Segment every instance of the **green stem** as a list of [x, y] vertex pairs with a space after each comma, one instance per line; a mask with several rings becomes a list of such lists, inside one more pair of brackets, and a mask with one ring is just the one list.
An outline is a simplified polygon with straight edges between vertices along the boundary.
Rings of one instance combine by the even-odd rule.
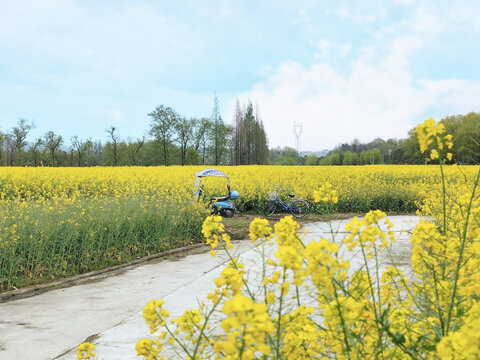
[[239, 354], [238, 359], [240, 359], [241, 360], [242, 358], [245, 347], [245, 341], [246, 325], [243, 325], [242, 338], [242, 342], [241, 347], [239, 351]]
[[[364, 261], [367, 274], [368, 278], [370, 291], [372, 299], [373, 308], [378, 332], [379, 336], [381, 336], [381, 330], [379, 324], [381, 321], [379, 315], [379, 310], [377, 310], [377, 306], [375, 296], [375, 291], [370, 274], [370, 273], [363, 243], [360, 242], [360, 244]], [[382, 359], [383, 357], [383, 349], [384, 345], [380, 338], [379, 340], [382, 345]], [[376, 270], [377, 274], [377, 280], [378, 278], [378, 265]], [[380, 297], [378, 297], [378, 301], [380, 301]]]
[[366, 270], [369, 283], [370, 292], [372, 297], [372, 301], [374, 309], [375, 318], [378, 319], [377, 309], [376, 305], [375, 296], [375, 292], [374, 288], [370, 274], [370, 271], [368, 265], [364, 247], [363, 243], [360, 242], [360, 245], [364, 262]]
[[446, 189], [445, 178], [442, 164], [442, 160], [440, 157], [440, 165], [442, 184], [442, 197], [443, 203], [443, 223], [442, 234], [445, 235], [446, 233]]
[[181, 342], [178, 339], [175, 335], [170, 329], [167, 324], [166, 326], [165, 324], [165, 328], [170, 336], [179, 344], [182, 349], [187, 355], [190, 358], [192, 358], [190, 352], [189, 352], [187, 347]]
[[296, 294], [297, 306], [300, 307], [301, 305], [299, 297], [300, 297], [299, 295], [299, 291], [298, 286], [295, 286]]
[[208, 343], [208, 338], [204, 335], [204, 331], [211, 316], [214, 312], [216, 308], [221, 301], [223, 297], [223, 295], [221, 295], [219, 299], [214, 305], [205, 318], [205, 320], [199, 334], [198, 341], [195, 347], [193, 355], [190, 359], [194, 360], [198, 351], [199, 346], [201, 342], [203, 336]]
[[[373, 244], [374, 253], [375, 259], [376, 272], [375, 272], [377, 284], [377, 297], [379, 304], [379, 308], [381, 308], [382, 303], [381, 305], [380, 286], [379, 269], [379, 265], [377, 251], [375, 244]], [[378, 223], [377, 226], [378, 228]]]
[[442, 331], [442, 336], [445, 336], [445, 323], [443, 317], [443, 310], [439, 299], [438, 286], [438, 281], [436, 275], [435, 267], [433, 267], [432, 273], [434, 281], [435, 297], [438, 313]]
[[446, 328], [446, 335], [448, 335], [452, 314], [453, 309], [457, 290], [458, 281], [460, 269], [467, 238], [466, 239], [468, 229], [471, 211], [472, 204], [475, 196], [476, 189], [478, 185], [480, 177], [480, 170], [479, 170], [476, 178], [467, 210], [467, 214], [464, 228], [462, 236], [462, 241], [459, 255], [454, 278], [454, 283], [451, 301], [449, 307]]
[[[245, 286], [247, 292], [253, 301], [256, 301], [255, 297], [253, 293], [249, 288], [247, 281], [242, 277], [242, 282]], [[233, 267], [235, 270], [242, 271], [243, 269], [238, 268], [237, 264], [236, 263], [226, 247], [225, 246], [225, 251], [227, 254], [233, 265]]]
[[332, 280], [332, 284], [334, 288], [335, 301], [336, 301], [338, 311], [342, 326], [342, 330], [344, 337], [346, 348], [348, 359], [350, 359], [350, 351], [351, 351], [350, 347], [346, 330], [346, 324], [344, 319], [342, 313], [340, 305], [338, 298], [338, 295], [336, 289], [335, 284]]
[[[283, 302], [283, 294], [281, 290], [280, 292], [279, 307], [278, 311], [276, 328], [276, 350], [275, 348], [277, 358], [279, 359], [280, 357], [280, 343], [281, 323], [282, 310]], [[286, 275], [286, 268], [284, 267], [282, 283], [283, 284], [285, 283]]]
[[[266, 276], [266, 271], [265, 252], [265, 239], [262, 243], [262, 283], [263, 281], [263, 280]], [[267, 288], [265, 283], [263, 286], [264, 294], [264, 298], [266, 299], [267, 292]]]
[[[229, 251], [224, 241], [221, 241], [222, 248], [223, 248], [227, 255], [233, 265], [233, 267], [235, 270], [242, 271], [242, 269], [239, 269], [237, 265]], [[254, 294], [253, 294], [249, 288], [247, 281], [242, 277], [242, 283], [244, 284], [247, 291], [252, 300], [256, 301]], [[216, 233], [220, 236], [222, 235], [220, 234], [218, 234], [218, 232]]]

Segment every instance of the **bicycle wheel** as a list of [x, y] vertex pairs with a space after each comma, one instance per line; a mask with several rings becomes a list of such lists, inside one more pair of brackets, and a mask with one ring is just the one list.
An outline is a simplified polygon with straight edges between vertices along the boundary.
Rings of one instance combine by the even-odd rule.
[[276, 201], [269, 201], [266, 206], [264, 210], [264, 212], [265, 216], [269, 216], [273, 214], [275, 211], [276, 205]]
[[295, 199], [290, 202], [288, 211], [295, 217], [299, 218], [303, 217], [308, 213], [309, 209], [308, 204], [305, 200], [301, 199]]

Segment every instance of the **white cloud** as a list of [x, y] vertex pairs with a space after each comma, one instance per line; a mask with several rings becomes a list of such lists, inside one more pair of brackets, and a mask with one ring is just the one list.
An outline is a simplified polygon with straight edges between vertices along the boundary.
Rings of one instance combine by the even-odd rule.
[[113, 79], [132, 78], [132, 71], [140, 73], [154, 69], [158, 73], [166, 70], [192, 53], [201, 54], [201, 45], [189, 35], [188, 24], [184, 24], [173, 16], [167, 16], [152, 4], [144, 2], [120, 2], [114, 6], [98, 2], [88, 4], [73, 0], [47, 0], [40, 2], [32, 0], [5, 2], [0, 5], [0, 38], [3, 46], [11, 52], [25, 54], [23, 59], [31, 59], [35, 68], [53, 63], [62, 65], [65, 70], [86, 70], [93, 76], [111, 77]]
[[123, 116], [121, 111], [112, 109], [108, 109], [103, 111], [104, 114], [108, 115], [111, 120], [117, 123], [121, 122]]
[[[306, 67], [294, 62], [284, 63], [264, 81], [257, 83], [251, 90], [239, 97], [242, 102], [248, 99], [258, 102], [271, 146], [294, 146], [293, 121], [303, 122], [303, 134], [301, 140], [302, 150], [316, 150], [333, 147], [343, 142], [347, 142], [357, 138], [363, 141], [369, 141], [377, 137], [386, 138], [405, 138], [409, 129], [427, 117], [433, 116], [439, 119], [447, 115], [479, 111], [480, 84], [467, 80], [423, 80], [415, 81], [408, 69], [408, 55], [423, 44], [419, 38], [402, 37], [392, 41], [389, 52], [383, 61], [375, 62], [362, 56], [353, 63], [350, 74], [346, 75], [340, 73], [327, 63], [320, 63]], [[233, 113], [233, 100], [228, 113]]]
[[315, 54], [315, 58], [324, 58], [328, 57], [330, 50], [331, 46], [331, 42], [327, 40], [323, 39], [322, 39], [317, 42], [317, 48], [318, 52], [316, 53]]
[[316, 44], [317, 52], [313, 55], [317, 59], [325, 59], [331, 56], [337, 56], [341, 59], [343, 59], [347, 56], [351, 49], [351, 43], [344, 43], [334, 42], [324, 39], [320, 39]]
[[219, 12], [220, 19], [221, 18], [225, 18], [229, 17], [232, 13], [231, 9], [226, 8], [222, 8]]
[[414, 0], [394, 0], [395, 4], [402, 5], [411, 5], [416, 1]]
[[[429, 38], [433, 36], [442, 36], [450, 34], [456, 31], [465, 32], [472, 34], [480, 32], [480, 23], [477, 16], [480, 12], [480, 2], [476, 1], [466, 0], [449, 1], [445, 0], [423, 0], [411, 2], [414, 6], [411, 7], [411, 15], [398, 22], [386, 26], [382, 31], [401, 33], [408, 35], [416, 34], [424, 38]], [[400, 4], [405, 4], [410, 3], [409, 0], [397, 0], [396, 2]]]
[[344, 6], [340, 7], [337, 12], [338, 16], [341, 18], [352, 20], [359, 23], [365, 22], [366, 23], [371, 23], [375, 21], [378, 16], [382, 17], [385, 16], [385, 11], [381, 8], [380, 10], [376, 9], [373, 11], [357, 11], [360, 9], [353, 7], [350, 3], [348, 7]]

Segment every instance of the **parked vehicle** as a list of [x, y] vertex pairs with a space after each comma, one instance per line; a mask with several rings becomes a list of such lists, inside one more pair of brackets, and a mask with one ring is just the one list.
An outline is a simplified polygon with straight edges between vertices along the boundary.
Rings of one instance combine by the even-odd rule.
[[209, 198], [208, 205], [211, 209], [212, 214], [218, 214], [224, 217], [230, 218], [234, 216], [235, 210], [235, 204], [232, 200], [236, 199], [240, 196], [238, 192], [230, 189], [230, 184], [229, 177], [222, 172], [216, 169], [211, 168], [205, 169], [195, 174], [195, 182], [197, 201], [201, 200], [203, 193], [203, 188], [202, 179], [206, 177], [222, 177], [226, 179], [227, 191], [227, 196], [215, 196]]
[[279, 189], [274, 184], [275, 191], [270, 191], [269, 196], [269, 200], [265, 208], [264, 213], [267, 216], [271, 216], [276, 211], [277, 203], [280, 204], [284, 211], [291, 213], [294, 216], [299, 218], [303, 217], [307, 214], [309, 210], [308, 203], [303, 199], [299, 198], [295, 198], [295, 194], [287, 194], [290, 198], [288, 204], [280, 199], [279, 193], [286, 191], [283, 189]]

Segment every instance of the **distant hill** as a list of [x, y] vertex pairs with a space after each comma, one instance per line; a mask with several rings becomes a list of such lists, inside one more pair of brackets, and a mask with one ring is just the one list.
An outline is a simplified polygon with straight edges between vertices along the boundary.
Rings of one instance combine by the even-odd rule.
[[314, 155], [318, 158], [326, 156], [330, 151], [331, 150], [325, 149], [324, 150], [316, 151], [302, 151], [299, 153], [301, 157], [312, 155]]

